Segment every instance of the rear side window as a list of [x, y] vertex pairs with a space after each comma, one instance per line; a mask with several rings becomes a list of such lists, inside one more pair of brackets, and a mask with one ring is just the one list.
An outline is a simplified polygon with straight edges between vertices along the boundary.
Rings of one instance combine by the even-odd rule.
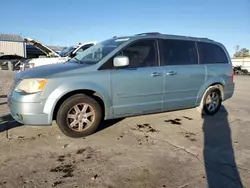
[[179, 40], [175, 40], [163, 39], [165, 40], [160, 40], [161, 64], [162, 65], [164, 66], [169, 65], [187, 65], [198, 64], [197, 51], [195, 42], [191, 41]]
[[228, 63], [228, 60], [226, 55], [223, 49], [219, 46], [215, 44], [210, 43], [198, 42], [199, 55], [200, 59], [200, 64], [215, 64], [224, 63]]

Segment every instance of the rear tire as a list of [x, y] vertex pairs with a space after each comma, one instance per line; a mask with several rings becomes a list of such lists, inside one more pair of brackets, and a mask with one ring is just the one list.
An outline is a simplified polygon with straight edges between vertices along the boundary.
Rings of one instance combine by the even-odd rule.
[[215, 115], [219, 110], [221, 106], [222, 102], [222, 97], [221, 92], [219, 88], [215, 86], [211, 86], [213, 87], [208, 88], [204, 95], [200, 104], [198, 108], [198, 111], [203, 114], [211, 115]]
[[97, 129], [102, 120], [102, 111], [100, 106], [98, 102], [91, 97], [88, 96], [84, 94], [77, 94], [72, 96], [63, 102], [58, 111], [56, 119], [57, 124], [60, 130], [66, 135], [73, 138], [77, 138], [87, 136], [95, 132]]

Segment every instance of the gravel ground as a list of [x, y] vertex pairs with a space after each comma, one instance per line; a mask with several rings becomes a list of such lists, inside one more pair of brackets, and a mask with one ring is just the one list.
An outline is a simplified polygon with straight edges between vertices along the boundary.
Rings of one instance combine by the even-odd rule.
[[55, 124], [47, 127], [33, 127], [18, 124], [8, 115], [9, 111], [6, 104], [6, 96], [14, 74], [2, 72], [0, 74], [0, 187], [24, 187], [28, 188], [39, 187], [69, 187], [132, 188], [159, 188], [163, 187], [186, 188], [221, 187], [228, 188], [244, 187], [250, 187], [250, 146], [249, 142], [250, 130], [250, 98], [249, 77], [240, 76], [235, 77], [236, 91], [233, 98], [225, 102], [223, 107], [215, 117], [201, 117], [195, 109], [128, 118], [104, 122], [97, 133], [82, 139], [72, 139], [65, 136], [60, 132]]

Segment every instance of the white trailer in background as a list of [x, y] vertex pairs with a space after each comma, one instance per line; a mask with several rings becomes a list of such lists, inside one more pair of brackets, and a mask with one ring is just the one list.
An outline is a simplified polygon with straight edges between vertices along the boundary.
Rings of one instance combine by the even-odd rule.
[[233, 58], [231, 59], [232, 63], [232, 64], [234, 67], [241, 66], [242, 70], [243, 69], [249, 70], [247, 71], [250, 72], [250, 57], [246, 57], [244, 58]]

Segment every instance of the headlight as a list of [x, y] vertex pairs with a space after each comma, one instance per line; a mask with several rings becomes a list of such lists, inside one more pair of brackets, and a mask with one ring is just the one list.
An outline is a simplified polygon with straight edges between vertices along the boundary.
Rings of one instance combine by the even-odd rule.
[[47, 80], [45, 79], [26, 79], [22, 80], [16, 88], [15, 91], [19, 92], [34, 93], [35, 93], [43, 91], [44, 88], [47, 82]]

